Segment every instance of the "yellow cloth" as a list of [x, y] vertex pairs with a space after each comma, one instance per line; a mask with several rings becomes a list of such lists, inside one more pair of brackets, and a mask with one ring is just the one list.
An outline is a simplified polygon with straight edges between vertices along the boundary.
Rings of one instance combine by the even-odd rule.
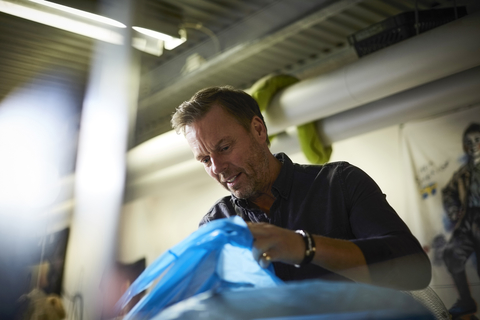
[[58, 320], [65, 319], [66, 313], [61, 299], [58, 295], [54, 294], [47, 295], [44, 291], [40, 289], [35, 288], [27, 294], [20, 297], [20, 302], [27, 302], [27, 308], [21, 312], [23, 313], [19, 317], [19, 319], [24, 320]]
[[[316, 127], [314, 121], [297, 127], [299, 141], [302, 151], [310, 163], [317, 164], [322, 164], [329, 161], [332, 151], [332, 147], [324, 145], [317, 133]], [[249, 89], [247, 91], [258, 103], [261, 112], [265, 111], [274, 95], [279, 91], [299, 81], [297, 78], [289, 75], [269, 75], [259, 80]]]

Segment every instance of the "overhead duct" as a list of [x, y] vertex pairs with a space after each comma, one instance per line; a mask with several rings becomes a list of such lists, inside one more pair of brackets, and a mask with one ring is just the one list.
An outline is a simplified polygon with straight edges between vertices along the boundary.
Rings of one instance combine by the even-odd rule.
[[[460, 108], [464, 108], [480, 103], [480, 96], [478, 90], [480, 86], [480, 66], [468, 70], [409, 90], [408, 90], [356, 108], [352, 109], [316, 121], [318, 133], [326, 144], [332, 143], [398, 124], [434, 116]], [[301, 151], [296, 132], [295, 127], [290, 127], [287, 131], [280, 134], [273, 141], [270, 149], [274, 153], [278, 152], [295, 153]]]
[[468, 70], [385, 98], [362, 106], [339, 113], [318, 121], [317, 126], [319, 133], [326, 143], [339, 141], [362, 134], [397, 124], [441, 114], [457, 108], [466, 107], [480, 102], [480, 66]]
[[[476, 13], [437, 28], [374, 53], [336, 71], [310, 80], [304, 80], [284, 90], [275, 96], [265, 116], [269, 132], [273, 134], [285, 131], [288, 127], [327, 117], [457, 73], [480, 65], [480, 42], [478, 38], [480, 31], [480, 11]], [[129, 181], [135, 183], [150, 174], [194, 158], [185, 140], [172, 131], [152, 139], [129, 151], [128, 156], [128, 167]], [[333, 137], [326, 136], [331, 140], [335, 141]]]
[[265, 118], [270, 134], [280, 133], [290, 126], [303, 124], [316, 119], [320, 119], [415, 87], [480, 65], [480, 11], [384, 49], [362, 58], [355, 62], [331, 73], [297, 83], [287, 88], [274, 97], [266, 113]]

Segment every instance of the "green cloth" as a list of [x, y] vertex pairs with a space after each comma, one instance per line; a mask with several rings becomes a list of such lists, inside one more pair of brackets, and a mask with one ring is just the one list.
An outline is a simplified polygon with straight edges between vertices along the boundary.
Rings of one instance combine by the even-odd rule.
[[[297, 127], [298, 136], [301, 149], [309, 162], [315, 164], [322, 164], [329, 161], [332, 151], [332, 147], [324, 145], [317, 133], [316, 127], [314, 121]], [[259, 80], [249, 89], [247, 91], [257, 102], [262, 113], [265, 111], [274, 95], [279, 91], [299, 81], [299, 79], [289, 75], [269, 75]]]

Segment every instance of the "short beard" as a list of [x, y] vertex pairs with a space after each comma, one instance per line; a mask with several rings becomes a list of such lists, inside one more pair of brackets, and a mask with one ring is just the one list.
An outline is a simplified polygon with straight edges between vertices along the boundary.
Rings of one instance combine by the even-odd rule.
[[254, 171], [254, 175], [249, 183], [242, 192], [238, 194], [236, 191], [228, 190], [238, 198], [252, 201], [256, 199], [269, 190], [263, 190], [269, 186], [269, 151], [264, 148], [254, 140], [253, 134], [251, 138], [253, 142], [253, 149], [251, 151], [254, 157], [250, 158], [248, 164], [252, 168], [258, 168], [258, 170]]

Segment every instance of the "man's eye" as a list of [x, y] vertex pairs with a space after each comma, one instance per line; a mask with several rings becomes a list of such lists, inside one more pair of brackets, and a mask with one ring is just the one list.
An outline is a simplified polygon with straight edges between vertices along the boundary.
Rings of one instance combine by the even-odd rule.
[[222, 151], [227, 151], [229, 148], [229, 146], [224, 146], [226, 147], [222, 147], [221, 150]]
[[204, 158], [201, 160], [201, 163], [206, 164], [209, 162], [210, 158], [208, 157]]

